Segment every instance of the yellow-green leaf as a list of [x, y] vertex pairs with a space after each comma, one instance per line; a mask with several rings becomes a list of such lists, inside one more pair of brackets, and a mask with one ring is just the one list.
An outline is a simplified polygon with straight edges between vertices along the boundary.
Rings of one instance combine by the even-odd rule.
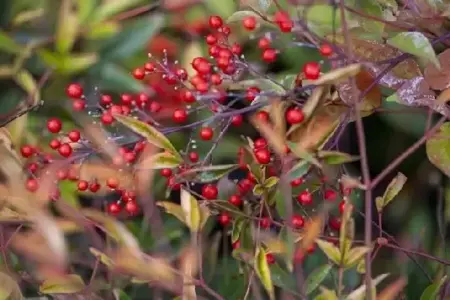
[[186, 221], [184, 212], [181, 206], [177, 204], [171, 202], [165, 201], [159, 201], [158, 203], [157, 201], [157, 206], [163, 207], [166, 212], [167, 213], [172, 215], [182, 222], [184, 224], [186, 224]]
[[42, 59], [47, 66], [53, 68], [57, 71], [63, 74], [69, 75], [78, 73], [85, 70], [97, 62], [98, 58], [97, 53], [83, 53], [81, 54], [63, 55], [49, 51], [45, 49], [38, 50], [38, 56]]
[[316, 300], [339, 300], [339, 298], [337, 296], [335, 291], [331, 290], [328, 289], [324, 287], [320, 287], [321, 292], [322, 293], [313, 299]]
[[40, 293], [47, 294], [70, 294], [77, 293], [81, 291], [85, 288], [85, 284], [80, 276], [73, 274], [64, 276], [60, 276], [45, 280], [40, 286], [39, 289]]
[[70, 52], [75, 42], [79, 26], [78, 18], [78, 14], [72, 10], [75, 4], [76, 4], [74, 0], [62, 0], [61, 3], [57, 25], [56, 31], [56, 35], [55, 46], [59, 53], [65, 54]]
[[341, 253], [339, 249], [333, 244], [327, 241], [322, 240], [317, 238], [316, 242], [319, 247], [332, 262], [338, 265], [340, 264], [341, 260]]
[[106, 1], [95, 11], [95, 15], [92, 19], [92, 21], [96, 21], [97, 22], [102, 21], [119, 13], [124, 11], [129, 8], [133, 7], [142, 2], [144, 2], [144, 0], [109, 0], [111, 1]]
[[104, 264], [109, 267], [113, 265], [113, 262], [111, 258], [104, 253], [94, 248], [90, 247], [89, 250], [94, 256]]
[[392, 179], [385, 191], [382, 200], [376, 200], [377, 208], [379, 212], [393, 200], [402, 189], [407, 180], [407, 177], [403, 174], [399, 172], [394, 179]]
[[264, 187], [260, 184], [256, 184], [253, 189], [253, 194], [257, 196], [261, 196], [264, 192]]
[[197, 201], [187, 190], [183, 189], [182, 188], [180, 197], [181, 199], [181, 206], [185, 215], [186, 224], [190, 229], [193, 232], [197, 232], [199, 229], [201, 221], [201, 214], [199, 206]]
[[143, 165], [148, 166], [152, 169], [174, 168], [178, 166], [182, 163], [182, 159], [178, 156], [175, 156], [171, 153], [166, 152], [162, 152], [151, 156], [145, 159], [142, 163]]
[[33, 77], [28, 71], [23, 69], [18, 72], [14, 78], [17, 84], [19, 85], [26, 91], [33, 101], [33, 104], [38, 104], [40, 100], [40, 92], [38, 88], [37, 84]]
[[102, 23], [99, 23], [93, 24], [85, 34], [85, 37], [92, 40], [108, 38], [114, 35], [120, 31], [121, 27], [119, 23], [115, 22], [106, 22]]
[[11, 54], [18, 54], [22, 52], [23, 48], [20, 44], [16, 43], [7, 33], [0, 30], [0, 50]]
[[432, 164], [438, 168], [448, 176], [450, 176], [450, 139], [448, 138], [450, 134], [450, 122], [444, 122], [439, 129], [426, 143], [426, 150], [428, 158]]
[[37, 8], [23, 11], [17, 14], [14, 18], [12, 22], [12, 23], [15, 27], [42, 17], [45, 13], [45, 9], [43, 7], [39, 7]]
[[270, 188], [277, 184], [279, 180], [279, 178], [273, 176], [268, 178], [264, 181], [264, 187], [269, 189]]
[[148, 124], [128, 116], [120, 115], [113, 115], [118, 121], [138, 134], [139, 134], [146, 138], [148, 142], [173, 154], [178, 157], [180, 156], [178, 152], [169, 140], [160, 132], [153, 127]]
[[266, 290], [272, 300], [275, 299], [274, 293], [274, 289], [271, 277], [269, 266], [266, 257], [266, 253], [263, 248], [258, 248], [256, 252], [255, 259], [255, 270], [262, 284]]
[[354, 161], [358, 159], [358, 157], [352, 156], [346, 153], [344, 153], [336, 151], [319, 151], [318, 154], [318, 158], [322, 159], [325, 164], [333, 165], [337, 165], [347, 163]]
[[356, 266], [366, 253], [370, 252], [373, 248], [365, 246], [359, 246], [361, 247], [356, 247], [351, 249], [349, 252], [344, 255], [344, 263], [343, 263], [345, 268], [351, 268], [355, 266]]
[[361, 274], [367, 273], [366, 272], [366, 267], [365, 260], [363, 257], [358, 263], [356, 269], [357, 272]]
[[237, 217], [233, 223], [233, 225], [231, 237], [232, 243], [233, 243], [240, 239], [239, 238], [241, 232], [244, 225], [245, 223], [246, 225], [246, 220], [243, 218], [239, 217], [238, 219]]
[[340, 252], [344, 258], [347, 254], [350, 249], [353, 242], [355, 228], [354, 227], [354, 221], [351, 217], [352, 210], [352, 206], [348, 204], [348, 202], [347, 201], [344, 208], [344, 212], [342, 217], [340, 230], [339, 241], [339, 246]]

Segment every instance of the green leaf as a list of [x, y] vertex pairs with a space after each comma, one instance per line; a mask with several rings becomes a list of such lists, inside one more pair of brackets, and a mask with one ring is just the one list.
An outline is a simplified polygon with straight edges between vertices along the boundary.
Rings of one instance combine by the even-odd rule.
[[264, 192], [265, 191], [264, 187], [260, 184], [256, 184], [253, 189], [253, 194], [257, 196], [261, 196]]
[[207, 166], [196, 168], [191, 169], [183, 173], [183, 176], [187, 176], [191, 181], [202, 183], [206, 183], [218, 180], [239, 167], [239, 165], [235, 164], [229, 164], [227, 165], [217, 165]]
[[345, 205], [345, 209], [341, 220], [341, 224], [339, 238], [339, 248], [341, 255], [345, 258], [347, 255], [352, 245], [354, 237], [355, 228], [354, 221], [351, 217], [352, 211], [351, 206]]
[[38, 104], [40, 100], [40, 91], [36, 82], [32, 75], [26, 70], [21, 70], [19, 71], [18, 71], [14, 78], [17, 84], [20, 86], [27, 92], [29, 96], [32, 96], [33, 104]]
[[165, 201], [160, 201], [155, 204], [158, 204], [156, 205], [164, 208], [165, 212], [172, 215], [182, 222], [184, 224], [186, 224], [186, 221], [185, 214], [181, 206], [177, 204], [171, 202]]
[[317, 239], [316, 242], [319, 247], [331, 261], [338, 265], [340, 264], [341, 260], [341, 253], [339, 249], [333, 244], [329, 242], [319, 239]]
[[318, 156], [318, 158], [322, 159], [325, 164], [333, 165], [337, 165], [347, 163], [354, 161], [358, 159], [358, 157], [352, 156], [346, 153], [344, 153], [336, 151], [319, 151]]
[[155, 146], [163, 149], [171, 153], [175, 156], [180, 157], [179, 153], [169, 140], [160, 132], [156, 129], [150, 125], [144, 122], [138, 120], [132, 117], [116, 114], [118, 115], [114, 115], [115, 119], [136, 133], [146, 138], [149, 143]]
[[440, 69], [440, 64], [435, 52], [430, 42], [427, 37], [420, 32], [402, 32], [391, 38], [387, 40], [387, 43], [392, 46], [397, 48], [402, 51], [416, 56], [432, 63], [438, 68]]
[[120, 31], [121, 27], [119, 23], [115, 22], [106, 22], [102, 23], [94, 24], [93, 25], [89, 27], [89, 31], [86, 31], [84, 35], [87, 39], [95, 40], [100, 39], [108, 38], [116, 34]]
[[371, 247], [362, 246], [353, 248], [347, 253], [345, 255], [343, 264], [345, 268], [351, 268], [357, 265], [366, 253], [370, 252], [372, 249]]
[[380, 201], [379, 197], [376, 198], [376, 203], [377, 209], [380, 213], [382, 211], [384, 207], [388, 205], [397, 195], [402, 189], [407, 180], [407, 177], [403, 174], [399, 172], [400, 173], [397, 173], [396, 177], [392, 179], [385, 191], [383, 196]]
[[263, 248], [262, 249], [261, 247], [257, 249], [255, 257], [255, 270], [262, 284], [268, 293], [270, 297], [271, 300], [275, 299], [274, 292], [274, 290], [269, 267], [266, 257], [266, 253]]
[[231, 0], [223, 0], [221, 1], [205, 1], [204, 3], [208, 10], [211, 14], [216, 14], [218, 15], [226, 18], [233, 14], [236, 10], [236, 8], [235, 1]]
[[129, 27], [125, 28], [121, 32], [112, 39], [104, 43], [102, 50], [103, 53], [102, 58], [109, 61], [116, 61], [122, 59], [128, 58], [144, 48], [144, 47], [152, 37], [160, 30], [164, 23], [164, 19], [162, 15], [158, 14], [154, 14], [146, 18], [136, 21]]
[[337, 296], [335, 291], [327, 289], [328, 288], [321, 287], [320, 290], [321, 290], [321, 294], [314, 298], [314, 300], [339, 300], [338, 296]]
[[91, 17], [93, 12], [94, 12], [96, 5], [96, 0], [78, 0], [78, 19], [80, 23], [81, 24], [85, 24], [87, 20]]
[[[367, 18], [363, 16], [352, 15], [352, 18], [356, 19], [361, 26], [364, 31], [371, 34], [376, 36], [377, 38], [381, 38], [385, 27], [384, 23], [379, 21]], [[365, 13], [365, 14], [373, 16], [382, 19], [384, 18], [382, 9], [379, 3], [375, 0], [358, 0], [354, 2], [353, 7], [357, 10]]]
[[19, 286], [15, 281], [15, 280], [8, 275], [0, 272], [0, 300], [23, 300], [24, 298], [22, 294]]
[[92, 20], [97, 22], [105, 20], [108, 18], [113, 16], [139, 4], [146, 1], [142, 0], [112, 0], [110, 1], [105, 1], [95, 12], [95, 14]]
[[78, 190], [76, 182], [66, 181], [59, 181], [58, 185], [60, 193], [60, 198], [66, 203], [75, 208], [80, 208], [80, 205], [77, 194]]
[[442, 286], [445, 282], [447, 278], [447, 276], [443, 276], [439, 281], [432, 284], [427, 287], [422, 294], [420, 298], [420, 300], [437, 299], [438, 295], [439, 292]]
[[231, 16], [227, 18], [226, 23], [233, 23], [242, 21], [244, 18], [251, 17], [255, 17], [257, 21], [258, 22], [262, 21], [261, 16], [256, 13], [253, 11], [245, 10], [241, 10], [243, 11], [238, 11], [234, 12]]
[[321, 36], [324, 36], [329, 33], [333, 32], [333, 28], [341, 28], [341, 16], [339, 10], [334, 8], [334, 6], [328, 5], [322, 4], [324, 5], [312, 5], [305, 7], [303, 12], [300, 14], [304, 13], [306, 14], [304, 18], [307, 20], [308, 25], [313, 32]]
[[274, 264], [270, 265], [270, 271], [273, 284], [283, 289], [288, 291], [294, 295], [298, 295], [296, 289], [296, 285], [295, 281], [294, 276], [283, 269], [277, 264]]
[[24, 47], [17, 43], [10, 37], [9, 37], [7, 33], [0, 30], [0, 50], [11, 54], [19, 54], [23, 51]]
[[181, 189], [181, 196], [180, 194], [181, 202], [181, 206], [185, 215], [186, 225], [190, 228], [191, 232], [196, 232], [200, 229], [201, 219], [201, 213], [200, 208], [196, 199], [185, 189]]
[[314, 270], [307, 278], [305, 282], [305, 285], [306, 289], [305, 290], [307, 296], [317, 289], [320, 284], [325, 280], [329, 273], [332, 268], [332, 266], [328, 264], [321, 266]]
[[60, 53], [65, 54], [70, 52], [75, 42], [79, 27], [78, 14], [73, 11], [73, 7], [75, 4], [75, 0], [62, 0], [59, 13], [58, 22], [56, 28], [56, 37], [55, 44], [56, 50]]
[[293, 167], [289, 172], [289, 178], [291, 181], [304, 176], [308, 171], [311, 165], [310, 163], [305, 160], [302, 160], [295, 165]]
[[17, 27], [21, 25], [32, 21], [42, 17], [45, 13], [45, 9], [42, 7], [31, 9], [20, 12], [16, 15], [12, 21], [12, 26]]
[[243, 214], [237, 207], [231, 204], [227, 201], [221, 200], [216, 200], [212, 201], [207, 201], [208, 205], [210, 205], [221, 211], [225, 211], [230, 213], [233, 215], [242, 216]]
[[115, 289], [114, 292], [115, 297], [117, 297], [114, 299], [119, 300], [132, 300], [132, 298], [126, 294], [123, 290]]
[[393, 102], [402, 104], [401, 99], [400, 101], [398, 94], [396, 93], [394, 93], [392, 94], [385, 99], [386, 102]]
[[265, 188], [269, 189], [276, 185], [278, 183], [279, 179], [278, 177], [273, 176], [268, 178], [264, 181], [264, 184], [263, 184]]
[[75, 74], [81, 72], [85, 70], [96, 63], [98, 59], [97, 53], [86, 53], [80, 54], [64, 55], [44, 49], [38, 51], [39, 58], [49, 67], [54, 68], [58, 72], [62, 74], [68, 75]]
[[91, 247], [89, 250], [98, 260], [107, 266], [110, 267], [113, 265], [113, 260], [108, 256], [104, 253], [96, 249]]
[[448, 138], [450, 135], [450, 122], [445, 122], [439, 129], [426, 143], [426, 150], [428, 158], [432, 164], [438, 168], [448, 176], [450, 176], [450, 139]]
[[[275, 207], [277, 212], [280, 217], [284, 219], [286, 216], [286, 208], [285, 199], [283, 196], [283, 194], [280, 189], [277, 189], [274, 193], [273, 197], [275, 201]], [[273, 202], [269, 197], [269, 203]]]
[[357, 272], [361, 274], [367, 273], [366, 272], [366, 267], [365, 260], [363, 257], [358, 263], [356, 269]]
[[149, 88], [146, 87], [140, 82], [131, 77], [129, 73], [122, 68], [115, 64], [111, 63], [107, 63], [101, 65], [99, 70], [100, 74], [92, 74], [98, 81], [98, 77], [100, 77], [103, 89], [105, 89], [122, 93], [123, 91], [135, 92], [135, 93], [144, 91]]
[[60, 276], [46, 280], [41, 284], [39, 288], [39, 292], [45, 294], [72, 294], [77, 293], [81, 291], [85, 288], [85, 284], [80, 276], [73, 274], [65, 276]]
[[150, 157], [145, 159], [142, 163], [143, 165], [147, 166], [151, 169], [155, 169], [174, 168], [179, 166], [183, 161], [180, 157], [177, 157], [170, 153], [166, 152], [161, 152], [163, 153], [158, 153]]
[[232, 243], [237, 242], [235, 241], [239, 240], [240, 234], [244, 225], [246, 224], [246, 220], [244, 218], [240, 217], [238, 219], [237, 217], [233, 223], [233, 227], [232, 230], [231, 239]]
[[[365, 299], [366, 287], [365, 283], [364, 285], [362, 285], [347, 296], [346, 300], [361, 300]], [[389, 274], [381, 274], [372, 280], [372, 287], [374, 291], [372, 292], [376, 291], [376, 287], [380, 282], [386, 278]], [[372, 294], [376, 294], [376, 292], [375, 293]], [[374, 298], [376, 297], [371, 297]]]

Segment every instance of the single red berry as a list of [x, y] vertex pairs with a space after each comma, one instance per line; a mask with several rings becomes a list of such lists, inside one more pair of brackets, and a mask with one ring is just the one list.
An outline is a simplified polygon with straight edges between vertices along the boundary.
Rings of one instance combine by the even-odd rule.
[[184, 68], [180, 68], [178, 69], [177, 69], [175, 73], [179, 80], [180, 79], [181, 81], [185, 81], [186, 80], [188, 76], [187, 72]]
[[159, 102], [153, 101], [150, 103], [150, 107], [149, 107], [151, 112], [153, 113], [157, 113], [162, 109], [162, 105]]
[[242, 53], [242, 49], [241, 45], [237, 44], [239, 43], [234, 43], [231, 48], [231, 52], [236, 55], [241, 55]]
[[224, 57], [219, 57], [216, 61], [217, 66], [222, 70], [226, 69], [230, 64], [230, 58]]
[[49, 132], [54, 133], [58, 133], [62, 128], [62, 124], [61, 120], [60, 120], [56, 118], [52, 118], [47, 121], [47, 128]]
[[231, 29], [228, 25], [226, 25], [224, 26], [219, 30], [226, 36], [227, 36], [231, 33]]
[[112, 97], [110, 95], [104, 94], [102, 96], [101, 94], [100, 100], [100, 104], [104, 106], [110, 105], [112, 102]]
[[343, 214], [345, 209], [346, 201], [344, 201], [344, 200], [340, 202], [339, 205], [339, 211], [342, 215]]
[[71, 156], [72, 152], [72, 147], [67, 143], [63, 143], [58, 149], [59, 154], [64, 157], [68, 157]]
[[136, 193], [133, 191], [124, 191], [122, 195], [123, 199], [123, 200], [128, 202], [131, 201], [135, 201], [136, 199]]
[[307, 80], [315, 80], [319, 78], [320, 74], [320, 65], [316, 62], [309, 62], [305, 64], [303, 68], [303, 72]]
[[146, 72], [145, 74], [145, 69], [140, 67], [133, 70], [133, 77], [138, 80], [143, 80], [145, 78]]
[[113, 123], [114, 119], [112, 115], [108, 112], [104, 112], [101, 117], [101, 122], [105, 125], [109, 125]]
[[326, 191], [325, 189], [324, 195], [324, 199], [331, 202], [336, 200], [337, 196], [337, 194], [334, 190], [328, 189]]
[[169, 177], [167, 183], [169, 187], [173, 190], [179, 190], [181, 188], [181, 184], [177, 182], [176, 181], [176, 180], [174, 176], [170, 176], [172, 177]]
[[202, 196], [207, 199], [210, 200], [217, 199], [218, 194], [218, 190], [216, 186], [216, 185], [211, 184], [207, 184], [202, 187]]
[[243, 116], [241, 115], [235, 115], [232, 118], [231, 123], [233, 126], [240, 127], [238, 126], [242, 125], [243, 121]]
[[271, 220], [267, 217], [262, 217], [264, 218], [260, 219], [260, 224], [261, 228], [262, 228], [266, 229], [270, 227], [271, 223]]
[[37, 163], [33, 162], [33, 163], [28, 164], [27, 168], [30, 173], [34, 173], [39, 169], [39, 165]]
[[110, 214], [115, 215], [119, 214], [121, 212], [122, 208], [118, 203], [110, 203], [107, 208], [107, 209]]
[[308, 205], [312, 204], [313, 199], [312, 194], [308, 191], [304, 191], [300, 193], [297, 198], [298, 202], [302, 205]]
[[172, 170], [168, 168], [163, 168], [165, 169], [161, 169], [160, 174], [164, 177], [168, 177], [172, 176]]
[[307, 248], [308, 255], [309, 254], [315, 253], [314, 252], [316, 248], [316, 244], [315, 243], [313, 244]]
[[231, 217], [228, 213], [224, 212], [225, 213], [221, 213], [218, 218], [219, 223], [223, 226], [227, 226], [231, 221]]
[[113, 105], [107, 110], [109, 111], [111, 115], [118, 114], [123, 114], [123, 110], [121, 105]]
[[341, 223], [340, 219], [339, 219], [335, 217], [330, 217], [329, 222], [330, 227], [335, 230], [340, 230], [341, 224]]
[[209, 19], [209, 26], [214, 29], [218, 29], [219, 28], [223, 25], [223, 21], [221, 17], [219, 16], [211, 16]]
[[261, 49], [266, 49], [270, 47], [271, 43], [271, 42], [268, 38], [264, 37], [262, 38], [258, 41], [258, 47]]
[[278, 24], [281, 31], [285, 33], [291, 32], [294, 25], [292, 21], [292, 20], [289, 19], [289, 20], [282, 22]]
[[68, 171], [64, 169], [61, 169], [57, 171], [56, 175], [59, 180], [64, 180], [68, 178]]
[[247, 193], [252, 189], [253, 185], [253, 184], [249, 179], [245, 178], [241, 180], [240, 180], [237, 185], [239, 193], [242, 195]]
[[119, 180], [116, 178], [112, 177], [107, 179], [106, 184], [109, 188], [114, 189], [116, 189], [119, 185]]
[[39, 184], [37, 180], [33, 178], [28, 178], [26, 182], [26, 189], [31, 192], [34, 192], [38, 190], [39, 186]]
[[303, 227], [305, 222], [304, 223], [304, 218], [302, 216], [298, 215], [293, 215], [291, 220], [292, 224], [295, 228], [301, 228]]
[[269, 150], [265, 148], [261, 148], [263, 149], [258, 149], [254, 151], [255, 156], [258, 163], [262, 164], [266, 164], [270, 163], [270, 158], [271, 158]]
[[76, 99], [76, 101], [75, 99], [72, 106], [73, 110], [78, 112], [83, 111], [86, 107], [86, 102], [84, 100], [80, 99]]
[[277, 23], [288, 22], [290, 19], [289, 14], [283, 11], [277, 11], [274, 16], [274, 21]]
[[136, 159], [136, 155], [135, 153], [130, 151], [131, 152], [127, 152], [124, 156], [125, 161], [129, 163], [131, 163], [135, 161]]
[[214, 45], [210, 46], [208, 51], [210, 55], [210, 56], [214, 57], [218, 57], [220, 52], [221, 47], [217, 45]]
[[66, 93], [70, 98], [74, 98], [74, 99], [82, 97], [83, 93], [83, 89], [81, 85], [76, 83], [71, 83], [73, 84], [69, 84], [66, 89]]
[[233, 57], [233, 53], [230, 49], [226, 48], [221, 48], [219, 52], [219, 56], [220, 58], [224, 58], [231, 59]]
[[234, 249], [238, 249], [240, 246], [240, 240], [238, 240], [233, 243], [232, 244], [232, 248]]
[[147, 62], [149, 63], [145, 63], [144, 68], [145, 70], [149, 72], [153, 72], [155, 69], [155, 65], [153, 63]]
[[76, 168], [72, 168], [68, 170], [67, 178], [72, 181], [78, 181], [79, 177], [79, 170], [75, 169]]
[[211, 73], [211, 69], [212, 69], [211, 63], [206, 60], [202, 60], [195, 64], [193, 62], [193, 67], [199, 74], [203, 75], [207, 75]]
[[100, 188], [101, 187], [99, 183], [95, 182], [93, 184], [92, 182], [89, 186], [89, 190], [94, 193], [96, 193]]
[[[122, 104], [126, 105], [130, 105], [131, 104], [133, 100], [133, 96], [131, 94], [125, 93], [120, 96]], [[117, 107], [119, 108], [114, 108], [117, 110], [113, 111], [111, 109], [111, 113], [115, 113], [119, 114], [122, 113], [121, 109], [119, 109], [120, 106]]]
[[199, 158], [199, 154], [196, 152], [190, 152], [189, 154], [189, 158], [191, 162], [196, 163], [194, 162], [198, 162]]
[[301, 123], [304, 119], [304, 115], [302, 110], [299, 108], [290, 108], [286, 113], [286, 121], [290, 124], [297, 124]]
[[277, 52], [276, 50], [271, 48], [268, 48], [264, 50], [262, 57], [263, 60], [268, 63], [271, 63], [275, 61], [277, 56]]
[[251, 31], [255, 29], [256, 27], [257, 21], [255, 17], [253, 16], [249, 16], [244, 18], [243, 17], [242, 23], [243, 27], [249, 31]]
[[52, 139], [49, 144], [50, 148], [54, 149], [54, 150], [58, 149], [61, 145], [60, 141], [57, 139]]
[[79, 130], [73, 130], [68, 133], [68, 135], [69, 139], [73, 142], [78, 142], [80, 139], [81, 135]]
[[32, 156], [35, 152], [35, 148], [29, 145], [25, 145], [21, 147], [21, 154], [24, 158], [28, 158]]
[[231, 196], [230, 196], [229, 200], [228, 200], [230, 204], [231, 204], [238, 207], [242, 205], [243, 202], [240, 196], [238, 195], [233, 195]]
[[211, 77], [211, 83], [215, 85], [220, 85], [222, 82], [222, 78], [220, 74], [212, 74]]
[[200, 131], [200, 138], [203, 140], [207, 141], [212, 139], [214, 134], [214, 132], [212, 128], [210, 127], [202, 127]]
[[303, 184], [304, 181], [302, 177], [298, 178], [297, 178], [292, 181], [290, 182], [292, 183], [290, 183], [292, 187], [296, 187], [302, 184]]
[[253, 144], [254, 148], [255, 149], [259, 149], [264, 148], [268, 146], [267, 140], [265, 138], [259, 137], [261, 138], [256, 139]]
[[214, 35], [210, 34], [206, 36], [206, 43], [209, 45], [213, 45], [217, 43], [217, 39]]
[[136, 215], [139, 211], [139, 207], [136, 202], [137, 201], [128, 201], [125, 205], [125, 210], [128, 214], [132, 215]]
[[264, 122], [268, 122], [269, 120], [269, 113], [265, 111], [261, 110], [263, 111], [259, 111], [256, 115], [256, 117], [260, 120]]
[[266, 256], [266, 260], [268, 264], [274, 264], [275, 262], [275, 258], [273, 254], [271, 253], [267, 253]]
[[247, 100], [251, 102], [259, 95], [260, 91], [260, 89], [256, 87], [250, 87], [248, 88], [247, 88], [245, 96]]
[[80, 180], [77, 185], [78, 190], [81, 191], [86, 191], [88, 189], [89, 185], [87, 181], [85, 180]]
[[321, 46], [319, 50], [322, 56], [328, 57], [329, 56], [333, 54], [333, 50], [331, 46], [328, 44], [325, 44], [321, 45]]
[[187, 118], [187, 114], [186, 110], [182, 109], [177, 109], [173, 112], [173, 116], [172, 117], [174, 122], [178, 123], [182, 123], [186, 122]]

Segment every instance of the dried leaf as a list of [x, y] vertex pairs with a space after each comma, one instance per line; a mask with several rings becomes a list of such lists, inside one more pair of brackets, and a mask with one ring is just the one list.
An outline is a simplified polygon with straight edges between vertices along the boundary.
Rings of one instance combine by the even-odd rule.
[[340, 250], [333, 244], [329, 242], [319, 239], [317, 239], [316, 242], [319, 247], [325, 254], [329, 260], [330, 260], [337, 265], [340, 265], [342, 259]]
[[94, 256], [104, 264], [109, 267], [111, 267], [113, 264], [113, 262], [111, 258], [109, 257], [104, 253], [96, 249], [91, 247], [89, 250]]
[[305, 224], [303, 237], [301, 241], [301, 249], [304, 250], [308, 249], [309, 247], [313, 245], [316, 240], [321, 233], [323, 224], [324, 224], [324, 215], [322, 214], [318, 214]]
[[41, 284], [39, 288], [39, 292], [45, 294], [72, 294], [80, 292], [85, 288], [85, 284], [80, 276], [73, 274], [69, 274], [71, 275], [60, 276], [52, 278], [47, 279]]
[[285, 155], [285, 146], [286, 142], [284, 136], [277, 133], [272, 126], [258, 118], [254, 116], [250, 118], [250, 121], [253, 125], [268, 142], [277, 154], [281, 156]]
[[436, 100], [437, 103], [440, 104], [444, 104], [450, 101], [450, 88], [446, 88], [448, 89], [443, 90], [439, 95]]
[[441, 67], [439, 70], [435, 65], [431, 63], [427, 64], [424, 70], [424, 76], [426, 81], [432, 89], [437, 90], [443, 90], [450, 87], [450, 49], [446, 49], [446, 50], [439, 54], [438, 57]]
[[317, 85], [332, 84], [336, 84], [346, 80], [351, 77], [353, 77], [357, 75], [361, 70], [362, 69], [362, 65], [358, 63], [354, 64], [352, 64], [339, 68], [333, 70], [325, 74], [321, 75], [318, 79], [311, 82], [313, 84]]
[[346, 202], [345, 204], [344, 211], [342, 217], [340, 230], [339, 241], [339, 248], [341, 253], [345, 260], [352, 245], [354, 237], [354, 233], [355, 229], [354, 221], [351, 217], [353, 208], [350, 203]]

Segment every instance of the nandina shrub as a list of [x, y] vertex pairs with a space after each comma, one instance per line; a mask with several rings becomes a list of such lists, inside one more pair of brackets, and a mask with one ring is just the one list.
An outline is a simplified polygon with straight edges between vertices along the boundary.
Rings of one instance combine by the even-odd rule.
[[[13, 199], [7, 204], [29, 215], [37, 230], [15, 231], [10, 241], [13, 249], [36, 264], [38, 273], [25, 276], [38, 285], [40, 294], [74, 294], [91, 300], [99, 297], [136, 298], [135, 286], [146, 286], [144, 299], [167, 297], [226, 299], [300, 298], [304, 299], [399, 299], [405, 296], [406, 276], [392, 267], [392, 275], [376, 272], [380, 252], [388, 248], [405, 254], [418, 265], [417, 255], [446, 266], [450, 263], [446, 259], [405, 247], [383, 229], [383, 211], [401, 191], [408, 179], [400, 172], [391, 177], [398, 165], [424, 143], [431, 162], [449, 176], [447, 130], [448, 77], [446, 73], [447, 11], [437, 3], [412, 8], [407, 2], [402, 8], [394, 1], [365, 1], [370, 7], [359, 3], [330, 5], [321, 3], [308, 6], [292, 1], [284, 8], [276, 1], [246, 1], [244, 7], [226, 20], [216, 15], [210, 16], [206, 36], [207, 55], [192, 57], [189, 66], [182, 66], [172, 58], [174, 50], [149, 55], [148, 61], [130, 72], [132, 77], [148, 84], [154, 93], [112, 95], [105, 92], [89, 97], [80, 83], [71, 83], [66, 88], [73, 116], [81, 128], [67, 128], [57, 115], [47, 120], [46, 127], [51, 138], [47, 149], [22, 144], [20, 155], [27, 160], [25, 181], [16, 173], [7, 173]], [[384, 112], [382, 105], [386, 100], [426, 109], [429, 120], [424, 136], [372, 179], [369, 168], [363, 117]], [[270, 73], [287, 48], [304, 47], [315, 49], [318, 61], [307, 61], [297, 73], [277, 78]], [[446, 278], [438, 268], [422, 269], [426, 277], [435, 276], [437, 281], [424, 291], [422, 299], [445, 297]], [[355, 123], [359, 153], [346, 153], [339, 150], [340, 138], [348, 125]], [[236, 153], [229, 153], [226, 164], [214, 157], [229, 132], [240, 132]], [[60, 188], [71, 183], [89, 200], [83, 207], [72, 206]], [[66, 249], [62, 232], [81, 235], [90, 240], [79, 245], [77, 256]], [[418, 11], [443, 19], [439, 35], [421, 23], [423, 16]], [[122, 223], [138, 218], [151, 229], [133, 230]], [[153, 191], [164, 177], [165, 199], [155, 199]], [[190, 137], [185, 145], [175, 145], [171, 137], [178, 132]], [[180, 239], [187, 232], [180, 230], [165, 234], [172, 224], [182, 224], [189, 232], [189, 239]], [[374, 190], [386, 176], [391, 176], [390, 182], [382, 192]], [[258, 59], [246, 59], [246, 49], [258, 48]], [[363, 177], [354, 177], [347, 167], [359, 165]], [[355, 223], [362, 220], [364, 240], [358, 239]], [[152, 235], [151, 246], [140, 243], [144, 234]], [[45, 209], [49, 204], [56, 209], [56, 220]], [[364, 194], [364, 207], [360, 209], [357, 199]], [[40, 244], [35, 250], [30, 250], [30, 240]], [[19, 200], [32, 195], [37, 203]], [[444, 115], [433, 123], [433, 113]], [[382, 282], [389, 281], [383, 290], [376, 287]], [[83, 263], [79, 255], [90, 256]], [[411, 17], [406, 20], [400, 18], [404, 13]]]

